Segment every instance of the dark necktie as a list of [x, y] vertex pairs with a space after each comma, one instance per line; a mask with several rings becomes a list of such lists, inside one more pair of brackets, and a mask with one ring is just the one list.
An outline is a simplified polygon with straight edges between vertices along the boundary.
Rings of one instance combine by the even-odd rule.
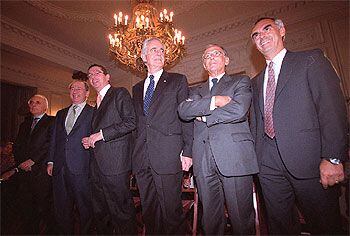
[[69, 134], [71, 131], [74, 125], [74, 121], [76, 116], [76, 110], [78, 106], [77, 105], [73, 105], [72, 110], [72, 111], [67, 118], [66, 127], [67, 134]]
[[275, 79], [275, 75], [273, 66], [274, 66], [273, 62], [271, 61], [268, 66], [268, 80], [266, 90], [265, 100], [264, 109], [264, 120], [265, 132], [270, 138], [274, 138], [275, 134], [273, 122], [273, 110], [275, 95], [276, 86]]
[[31, 127], [31, 132], [32, 132], [38, 122], [39, 122], [40, 118], [36, 117], [33, 119], [33, 121]]
[[210, 92], [211, 90], [211, 94], [214, 94], [215, 90], [214, 90], [218, 82], [218, 79], [217, 78], [213, 78], [212, 81], [212, 86]]
[[153, 74], [149, 76], [150, 82], [146, 91], [146, 93], [144, 99], [144, 113], [147, 117], [148, 115], [148, 111], [151, 103], [154, 90], [155, 83]]

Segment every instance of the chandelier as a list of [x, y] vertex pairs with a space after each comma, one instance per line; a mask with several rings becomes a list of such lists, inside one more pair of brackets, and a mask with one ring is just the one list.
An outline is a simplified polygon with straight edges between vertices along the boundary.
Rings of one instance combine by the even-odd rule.
[[142, 73], [146, 72], [146, 68], [141, 58], [141, 50], [144, 40], [150, 38], [155, 37], [159, 38], [165, 47], [165, 66], [173, 64], [178, 59], [184, 55], [184, 44], [185, 38], [182, 34], [182, 32], [174, 28], [173, 20], [174, 12], [169, 12], [165, 9], [158, 14], [156, 9], [150, 4], [151, 0], [138, 0], [138, 4], [133, 9], [133, 19], [130, 19], [128, 15], [124, 15], [120, 11], [118, 15], [114, 13], [114, 26], [110, 28], [109, 36], [109, 49], [112, 53], [115, 60], [130, 70], [137, 73]]

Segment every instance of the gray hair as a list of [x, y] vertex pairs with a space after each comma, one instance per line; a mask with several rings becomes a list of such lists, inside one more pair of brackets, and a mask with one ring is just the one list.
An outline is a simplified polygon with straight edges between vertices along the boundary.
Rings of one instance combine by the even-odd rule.
[[28, 101], [28, 105], [30, 101], [33, 97], [38, 97], [42, 98], [45, 102], [46, 109], [44, 110], [48, 110], [48, 100], [44, 95], [37, 94], [33, 95]]
[[153, 41], [157, 41], [161, 43], [164, 47], [164, 45], [159, 38], [153, 37], [151, 38], [149, 38], [144, 41], [142, 47], [141, 55], [145, 56], [147, 55], [148, 45], [149, 43]]

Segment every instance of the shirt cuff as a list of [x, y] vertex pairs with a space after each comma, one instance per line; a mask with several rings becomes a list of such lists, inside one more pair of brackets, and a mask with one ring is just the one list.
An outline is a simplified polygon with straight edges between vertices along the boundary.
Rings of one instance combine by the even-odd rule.
[[105, 141], [102, 130], [101, 128], [100, 133], [102, 137], [103, 141]]
[[214, 95], [211, 99], [210, 105], [210, 109], [211, 111], [216, 109], [218, 107], [216, 106], [215, 105], [216, 100]]

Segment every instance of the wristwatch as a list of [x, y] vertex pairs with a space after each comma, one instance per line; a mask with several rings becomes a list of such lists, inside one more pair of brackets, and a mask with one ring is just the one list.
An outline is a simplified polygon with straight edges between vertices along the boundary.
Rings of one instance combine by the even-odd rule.
[[341, 160], [340, 160], [336, 158], [327, 158], [325, 159], [334, 165], [338, 165], [341, 164]]

